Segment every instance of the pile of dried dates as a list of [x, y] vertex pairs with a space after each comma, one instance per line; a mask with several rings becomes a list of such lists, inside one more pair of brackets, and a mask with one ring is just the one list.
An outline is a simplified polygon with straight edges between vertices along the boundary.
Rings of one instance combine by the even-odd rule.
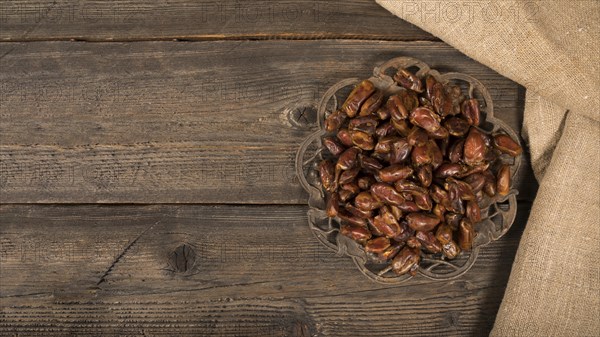
[[328, 153], [319, 164], [320, 179], [326, 194], [328, 216], [339, 220], [341, 234], [349, 237], [359, 243], [373, 260], [379, 263], [387, 263], [396, 274], [415, 274], [423, 254], [441, 259], [455, 259], [462, 250], [471, 250], [475, 234], [474, 225], [481, 220], [481, 204], [486, 196], [508, 195], [511, 184], [510, 167], [498, 160], [503, 153], [516, 158], [523, 150], [509, 135], [501, 133], [491, 135], [479, 128], [480, 120], [479, 102], [474, 98], [466, 98], [459, 86], [441, 84], [432, 75], [422, 79], [405, 69], [399, 69], [393, 78], [401, 90], [388, 97], [369, 80], [364, 80], [353, 89], [340, 109], [331, 113], [325, 120], [326, 136], [321, 140]]

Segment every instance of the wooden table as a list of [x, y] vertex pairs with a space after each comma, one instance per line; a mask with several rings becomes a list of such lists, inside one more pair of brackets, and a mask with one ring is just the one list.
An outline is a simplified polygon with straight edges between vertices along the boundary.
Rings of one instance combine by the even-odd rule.
[[247, 336], [305, 336], [486, 335], [492, 327], [537, 186], [527, 162], [516, 183], [521, 192], [516, 223], [505, 237], [483, 250], [476, 265], [462, 279], [436, 283], [419, 277], [401, 286], [378, 285], [364, 278], [348, 258], [338, 258], [317, 242], [306, 225], [307, 196], [298, 183], [292, 163], [300, 142], [315, 129], [315, 103], [329, 86], [347, 77], [368, 77], [376, 64], [400, 55], [418, 57], [441, 71], [459, 71], [477, 77], [490, 89], [500, 118], [520, 131], [525, 89], [465, 56], [434, 37], [386, 12], [372, 1], [226, 1], [95, 1], [47, 1], [22, 0], [0, 3], [0, 114], [1, 118], [0, 331], [2, 335], [54, 335], [77, 334]]

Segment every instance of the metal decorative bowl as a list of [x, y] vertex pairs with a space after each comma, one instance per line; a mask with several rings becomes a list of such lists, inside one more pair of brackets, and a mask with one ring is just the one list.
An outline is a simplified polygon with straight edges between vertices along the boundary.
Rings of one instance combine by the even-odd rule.
[[[413, 277], [409, 274], [397, 275], [390, 270], [389, 263], [379, 263], [369, 258], [361, 245], [339, 233], [340, 219], [327, 217], [325, 210], [325, 196], [321, 184], [317, 166], [324, 158], [322, 138], [328, 135], [324, 128], [324, 121], [327, 115], [339, 108], [354, 86], [361, 81], [356, 78], [349, 78], [338, 82], [327, 90], [318, 104], [318, 122], [319, 130], [312, 134], [303, 141], [296, 155], [296, 171], [300, 184], [309, 194], [308, 224], [315, 237], [325, 246], [336, 252], [340, 256], [346, 255], [352, 259], [360, 271], [370, 279], [380, 283], [395, 284], [407, 281]], [[482, 220], [474, 225], [476, 234], [471, 251], [463, 251], [457, 258], [450, 260], [435, 258], [422, 253], [421, 260], [417, 274], [433, 280], [448, 280], [456, 278], [464, 274], [473, 266], [482, 247], [502, 237], [510, 228], [515, 218], [517, 205], [516, 198], [517, 191], [511, 187], [509, 194], [504, 196], [485, 197], [480, 204]], [[388, 96], [402, 90], [391, 77], [400, 68], [412, 70], [420, 78], [431, 75], [444, 85], [449, 84], [460, 86], [469, 98], [477, 98], [480, 103], [481, 120], [480, 129], [488, 133], [504, 132], [519, 143], [519, 136], [504, 122], [494, 117], [494, 106], [489, 92], [477, 79], [465, 74], [453, 72], [441, 74], [418, 59], [407, 57], [399, 57], [390, 60], [374, 69], [374, 76], [368, 79]], [[514, 158], [502, 155], [499, 160], [510, 165], [512, 179], [518, 172], [521, 160], [521, 155]]]

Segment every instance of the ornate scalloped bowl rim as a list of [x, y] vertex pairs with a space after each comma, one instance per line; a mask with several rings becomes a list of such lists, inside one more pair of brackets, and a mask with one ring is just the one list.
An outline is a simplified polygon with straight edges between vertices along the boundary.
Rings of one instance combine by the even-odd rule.
[[[304, 159], [308, 146], [317, 141], [318, 149], [322, 149], [321, 138], [326, 134], [323, 123], [329, 102], [334, 99], [334, 106], [339, 106], [335, 94], [342, 88], [354, 85], [361, 80], [357, 78], [348, 78], [338, 82], [330, 87], [323, 95], [318, 105], [318, 130], [306, 138], [301, 144], [295, 159], [296, 171], [300, 184], [309, 194], [309, 202], [308, 221], [311, 231], [322, 244], [332, 250], [336, 251], [339, 256], [350, 256], [358, 268], [362, 273], [375, 282], [386, 284], [397, 284], [413, 278], [409, 275], [386, 277], [381, 274], [375, 273], [366, 267], [368, 258], [360, 246], [353, 241], [338, 233], [336, 237], [336, 244], [330, 241], [327, 236], [337, 230], [331, 226], [332, 219], [328, 219], [330, 230], [325, 231], [315, 225], [317, 219], [326, 219], [325, 211], [316, 206], [323, 203], [324, 195], [321, 189], [309, 183], [305, 174], [304, 167], [320, 158], [320, 150], [316, 151], [310, 158]], [[478, 91], [483, 97], [485, 105], [482, 109], [486, 116], [485, 120], [494, 127], [491, 132], [501, 130], [519, 142], [518, 134], [505, 123], [494, 116], [493, 102], [489, 93], [480, 81], [468, 75], [455, 72], [450, 72], [442, 74], [432, 69], [424, 62], [414, 58], [406, 57], [399, 57], [390, 60], [374, 68], [374, 76], [368, 79], [375, 83], [377, 87], [388, 93], [392, 93], [400, 89], [395, 83], [392, 78], [384, 73], [390, 68], [408, 67], [416, 67], [420, 69], [415, 74], [421, 78], [428, 74], [432, 75], [439, 81], [445, 84], [453, 80], [463, 81], [469, 83], [468, 96], [473, 97], [474, 91]], [[516, 214], [516, 197], [517, 191], [513, 189], [507, 196], [496, 198], [489, 207], [496, 207], [495, 214], [490, 215], [480, 223], [487, 224], [488, 231], [479, 235], [485, 234], [488, 240], [480, 243], [473, 248], [465, 264], [459, 268], [441, 260], [430, 260], [433, 264], [427, 268], [418, 268], [418, 274], [433, 280], [449, 280], [459, 277], [468, 271], [476, 261], [480, 247], [490, 243], [500, 238], [510, 229]], [[452, 272], [441, 274], [432, 273], [432, 269], [441, 264], [446, 264], [456, 268]], [[489, 227], [496, 224], [491, 218], [497, 214], [502, 215], [501, 232], [494, 232]], [[511, 174], [513, 178], [519, 170], [521, 157], [517, 156], [511, 166]], [[501, 202], [508, 202], [508, 211], [500, 210], [496, 205]]]

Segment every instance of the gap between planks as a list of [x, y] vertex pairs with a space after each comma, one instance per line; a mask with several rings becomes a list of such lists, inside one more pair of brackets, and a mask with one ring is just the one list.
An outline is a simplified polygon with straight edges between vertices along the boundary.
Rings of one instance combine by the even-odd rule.
[[162, 42], [166, 41], [183, 42], [224, 41], [256, 41], [279, 40], [297, 40], [301, 41], [326, 40], [353, 40], [376, 41], [409, 42], [444, 42], [437, 38], [428, 39], [418, 38], [408, 38], [373, 35], [341, 34], [296, 34], [292, 33], [284, 34], [255, 34], [221, 35], [217, 34], [211, 35], [169, 36], [159, 37], [148, 37], [126, 38], [122, 37], [116, 38], [99, 38], [75, 36], [71, 36], [55, 38], [50, 37], [46, 38], [28, 38], [9, 40], [0, 40], [0, 43], [16, 43], [39, 42], [80, 42], [99, 43], [112, 42], [116, 43], [137, 42]]

